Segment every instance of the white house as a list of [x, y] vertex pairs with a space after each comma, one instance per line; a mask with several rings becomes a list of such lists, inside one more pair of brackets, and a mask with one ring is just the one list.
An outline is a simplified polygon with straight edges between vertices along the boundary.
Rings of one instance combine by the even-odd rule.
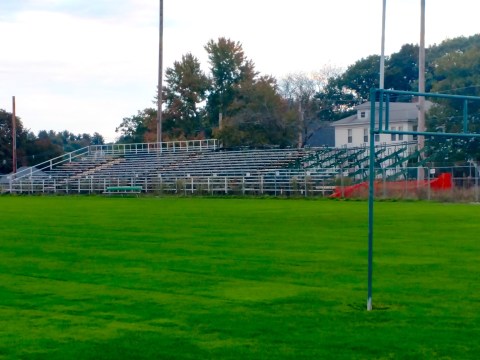
[[[356, 114], [332, 123], [332, 125], [335, 129], [335, 147], [356, 147], [369, 145], [370, 110], [371, 106], [370, 101], [355, 107]], [[418, 119], [418, 103], [409, 103], [391, 102], [389, 105], [390, 109], [389, 124], [389, 130], [408, 131], [416, 131]], [[408, 142], [417, 141], [416, 136], [412, 135], [388, 134], [375, 135], [375, 143], [379, 145], [381, 144], [392, 145]], [[376, 123], [378, 124], [379, 103], [376, 103]], [[432, 103], [427, 101], [424, 104], [427, 110], [431, 107]]]

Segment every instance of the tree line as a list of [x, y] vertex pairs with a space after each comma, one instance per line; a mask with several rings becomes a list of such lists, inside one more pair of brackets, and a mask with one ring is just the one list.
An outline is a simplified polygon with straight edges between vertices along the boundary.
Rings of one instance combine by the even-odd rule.
[[[25, 128], [21, 119], [17, 117], [16, 122], [17, 167], [30, 166], [43, 162], [60, 155], [91, 145], [97, 145], [104, 144], [104, 140], [103, 136], [96, 132], [92, 135], [84, 133], [76, 135], [66, 130], [61, 132], [43, 130], [35, 134]], [[0, 109], [0, 174], [10, 173], [13, 167], [12, 144], [12, 114], [4, 110]]]
[[[360, 59], [344, 70], [331, 66], [325, 66], [315, 73], [294, 73], [279, 79], [257, 72], [253, 61], [247, 57], [240, 42], [222, 37], [216, 40], [211, 40], [203, 47], [208, 56], [208, 72], [203, 71], [197, 57], [190, 53], [184, 55], [165, 71], [165, 81], [162, 91], [163, 141], [207, 138], [214, 137], [220, 139], [225, 147], [274, 145], [281, 147], [304, 146], [315, 131], [332, 122], [352, 114], [354, 106], [369, 100], [370, 89], [379, 86], [380, 55], [373, 55]], [[426, 48], [426, 91], [475, 96], [480, 96], [480, 35], [450, 39]], [[59, 133], [44, 130], [37, 135], [28, 133], [19, 120], [19, 127], [17, 144], [20, 163], [30, 165], [71, 150], [94, 143], [104, 143], [100, 134], [73, 135], [67, 131]], [[398, 90], [413, 91], [418, 90], [418, 45], [407, 44], [385, 59], [385, 88]], [[149, 107], [123, 119], [116, 129], [119, 143], [151, 142], [156, 140], [156, 107]], [[453, 101], [439, 100], [427, 115], [427, 126], [430, 131], [457, 131], [461, 125], [463, 104]], [[480, 145], [478, 140], [448, 140], [432, 138], [427, 141], [440, 159], [443, 153], [451, 152], [456, 154], [449, 160], [461, 160], [469, 157], [473, 160], [480, 160]], [[0, 173], [11, 169], [9, 130], [11, 115], [1, 109], [0, 116]], [[480, 128], [480, 104], [469, 105], [469, 131], [478, 132]], [[399, 97], [392, 101], [407, 101], [411, 100]], [[157, 94], [151, 103], [156, 103]]]
[[[359, 60], [344, 70], [327, 65], [313, 74], [297, 73], [278, 79], [257, 73], [253, 61], [247, 58], [240, 43], [220, 37], [217, 41], [211, 40], [203, 47], [208, 54], [209, 68], [208, 74], [201, 70], [199, 59], [189, 52], [166, 70], [166, 79], [162, 91], [164, 141], [213, 137], [219, 138], [225, 146], [259, 146], [266, 145], [289, 146], [304, 146], [315, 131], [326, 124], [352, 114], [353, 107], [368, 100], [370, 89], [379, 86], [380, 55], [372, 55]], [[478, 96], [480, 87], [480, 35], [447, 40], [426, 49], [426, 91]], [[385, 60], [385, 88], [398, 90], [418, 91], [418, 45], [406, 44]], [[119, 142], [156, 141], [156, 109], [151, 107], [125, 118], [116, 130], [120, 135]], [[447, 131], [455, 131], [461, 108], [453, 101], [439, 101], [428, 116], [427, 125], [430, 129], [441, 128]], [[470, 131], [478, 131], [479, 108], [473, 104], [470, 108]], [[478, 145], [476, 140], [472, 140], [464, 150], [476, 154]], [[431, 147], [440, 146], [438, 140], [430, 139]], [[463, 141], [454, 141], [454, 146], [460, 146]], [[410, 101], [400, 97], [393, 101]]]

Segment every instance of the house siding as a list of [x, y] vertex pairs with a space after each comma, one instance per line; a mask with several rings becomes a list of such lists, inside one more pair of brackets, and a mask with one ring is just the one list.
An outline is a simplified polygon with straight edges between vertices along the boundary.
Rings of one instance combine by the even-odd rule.
[[[357, 114], [333, 123], [332, 125], [335, 129], [335, 147], [353, 147], [368, 146], [369, 142], [364, 137], [364, 129], [367, 129], [369, 136], [370, 120], [369, 103], [365, 103], [356, 107]], [[390, 129], [398, 130], [401, 127], [403, 131], [414, 131], [414, 128], [417, 124], [417, 119], [418, 111], [416, 103], [392, 103], [390, 106]], [[413, 135], [403, 135], [403, 139], [399, 135], [393, 136], [390, 134], [380, 134], [379, 141], [374, 142], [379, 145], [393, 145], [415, 141]], [[351, 141], [349, 141], [349, 130], [351, 130]]]

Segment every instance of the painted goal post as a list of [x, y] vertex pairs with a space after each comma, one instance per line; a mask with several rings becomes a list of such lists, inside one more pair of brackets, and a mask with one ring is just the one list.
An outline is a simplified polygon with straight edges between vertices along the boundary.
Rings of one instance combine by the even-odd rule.
[[[374, 237], [373, 229], [375, 185], [375, 137], [381, 134], [404, 135], [429, 136], [453, 138], [480, 138], [480, 133], [468, 133], [468, 127], [469, 123], [468, 118], [468, 105], [472, 102], [480, 102], [480, 97], [443, 94], [437, 93], [427, 93], [378, 89], [373, 88], [370, 92], [370, 132], [369, 143], [370, 149], [369, 154], [369, 164], [368, 221], [368, 282], [367, 311], [371, 311], [373, 306], [372, 299], [373, 265], [373, 243]], [[398, 96], [405, 97], [409, 96], [438, 99], [445, 99], [458, 100], [463, 102], [463, 113], [462, 130], [455, 133], [441, 132], [409, 131], [392, 130], [390, 127], [390, 104], [391, 100]]]

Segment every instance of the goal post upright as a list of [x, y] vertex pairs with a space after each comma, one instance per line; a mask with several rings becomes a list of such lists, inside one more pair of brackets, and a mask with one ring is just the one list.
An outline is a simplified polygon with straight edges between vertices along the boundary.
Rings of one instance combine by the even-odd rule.
[[[411, 135], [416, 135], [418, 138], [432, 136], [451, 138], [480, 138], [480, 133], [468, 133], [468, 102], [480, 102], [480, 97], [442, 94], [438, 93], [429, 93], [408, 91], [388, 90], [372, 88], [370, 91], [370, 118], [369, 169], [368, 212], [368, 259], [367, 312], [373, 309], [372, 293], [373, 277], [373, 257], [374, 231], [374, 203], [375, 191], [374, 187], [375, 183], [375, 136], [382, 134]], [[422, 97], [423, 99], [430, 98], [435, 98], [461, 100], [463, 101], [463, 115], [461, 131], [456, 133], [419, 131], [389, 130], [389, 103], [391, 95], [402, 96]], [[377, 98], [378, 100], [378, 117], [377, 114]], [[385, 115], [384, 112], [384, 102], [386, 103], [385, 110]]]
[[370, 100], [371, 98], [370, 111], [371, 115], [370, 117], [369, 160], [369, 193], [368, 210], [369, 214], [368, 231], [368, 284], [367, 307], [368, 312], [372, 310], [372, 291], [373, 269], [373, 217], [374, 185], [374, 175], [375, 171], [374, 167], [375, 153], [375, 144], [374, 140], [376, 134], [375, 131], [375, 101], [376, 93], [375, 89], [370, 89]]

